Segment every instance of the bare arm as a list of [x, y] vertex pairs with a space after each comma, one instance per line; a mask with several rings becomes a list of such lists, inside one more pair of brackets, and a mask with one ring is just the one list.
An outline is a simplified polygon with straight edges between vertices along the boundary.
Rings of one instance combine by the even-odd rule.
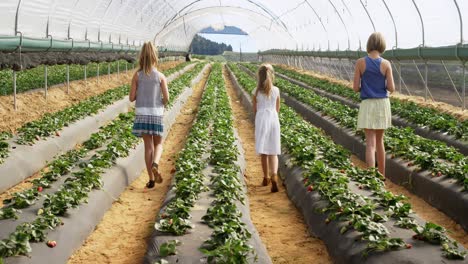
[[362, 59], [358, 59], [355, 66], [355, 70], [353, 84], [353, 90], [356, 92], [360, 92], [361, 87], [360, 87], [362, 72], [361, 68], [364, 61]]
[[166, 77], [161, 73], [160, 74], [160, 85], [162, 93], [163, 99], [163, 103], [165, 107], [168, 105], [169, 101], [169, 95], [167, 81]]
[[253, 111], [255, 115], [257, 111], [257, 104], [256, 95], [254, 94], [252, 98], [253, 98], [252, 102], [253, 106]]
[[138, 84], [138, 75], [139, 74], [135, 73], [132, 79], [131, 84], [131, 88], [130, 92], [129, 97], [130, 102], [134, 102], [136, 100], [136, 96]]
[[276, 100], [276, 110], [278, 114], [280, 110], [280, 96], [278, 93], [278, 96]]
[[395, 90], [394, 78], [393, 77], [392, 66], [391, 66], [390, 62], [386, 61], [386, 69], [385, 73], [387, 86], [387, 90], [391, 93], [393, 93]]

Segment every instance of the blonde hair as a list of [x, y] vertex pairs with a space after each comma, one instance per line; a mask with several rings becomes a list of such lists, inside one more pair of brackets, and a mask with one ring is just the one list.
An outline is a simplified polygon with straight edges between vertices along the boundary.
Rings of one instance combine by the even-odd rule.
[[368, 39], [367, 44], [367, 52], [369, 53], [374, 50], [378, 51], [380, 53], [384, 53], [384, 52], [386, 49], [386, 42], [384, 37], [382, 33], [378, 32], [373, 32]]
[[274, 70], [271, 64], [263, 64], [259, 67], [257, 75], [258, 77], [257, 90], [257, 94], [259, 91], [269, 96], [270, 96], [272, 89], [274, 81]]
[[156, 67], [158, 63], [158, 57], [157, 50], [153, 44], [152, 42], [145, 42], [141, 50], [139, 58], [139, 67], [138, 71], [143, 71], [148, 76], [151, 72], [153, 67]]

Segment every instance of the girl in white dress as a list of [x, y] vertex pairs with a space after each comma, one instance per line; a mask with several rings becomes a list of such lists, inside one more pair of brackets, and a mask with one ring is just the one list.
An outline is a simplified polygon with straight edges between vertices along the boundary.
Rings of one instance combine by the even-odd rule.
[[280, 109], [280, 93], [278, 88], [273, 86], [274, 76], [274, 72], [273, 67], [269, 64], [262, 64], [258, 71], [258, 82], [257, 87], [253, 93], [253, 108], [255, 115], [255, 145], [257, 154], [261, 155], [261, 160], [264, 177], [262, 185], [266, 186], [270, 183], [269, 172], [271, 173], [271, 184], [272, 182], [271, 192], [278, 192], [277, 178], [278, 164], [278, 159], [277, 155], [281, 154], [280, 139], [280, 126], [278, 114]]

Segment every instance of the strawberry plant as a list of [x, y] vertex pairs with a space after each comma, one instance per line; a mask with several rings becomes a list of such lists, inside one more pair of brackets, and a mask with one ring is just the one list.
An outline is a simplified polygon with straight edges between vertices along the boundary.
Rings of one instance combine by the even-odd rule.
[[[446, 132], [454, 137], [463, 141], [468, 141], [468, 121], [461, 121], [449, 114], [441, 112], [435, 109], [429, 107], [425, 107], [412, 102], [400, 100], [395, 98], [391, 98], [391, 107], [393, 113], [419, 126], [426, 126], [430, 129], [436, 131]], [[342, 84], [338, 84], [325, 79], [320, 79], [307, 74], [302, 74], [292, 70], [290, 70], [280, 66], [274, 66], [276, 71], [289, 77], [300, 81], [312, 87], [320, 89], [333, 94], [342, 96], [356, 102], [360, 102], [359, 94], [355, 93], [351, 88]], [[250, 64], [242, 64], [251, 70], [256, 71], [257, 66]]]
[[[468, 190], [468, 158], [452, 147], [448, 147], [446, 144], [439, 141], [427, 139], [416, 135], [411, 128], [401, 128], [393, 127], [387, 130], [385, 141], [387, 147], [390, 153], [408, 160], [412, 161], [422, 169], [428, 170], [436, 174], [440, 172], [444, 175], [456, 179], [459, 184], [463, 186], [465, 190]], [[344, 128], [348, 128], [356, 131], [357, 117], [358, 111], [340, 103], [321, 96], [310, 90], [306, 89], [282, 79], [277, 79], [276, 83], [280, 88], [284, 92], [295, 98], [301, 102], [324, 114], [333, 118]], [[232, 68], [235, 74], [242, 76], [240, 80], [251, 77], [244, 73], [234, 64]]]
[[181, 244], [180, 241], [176, 240], [171, 240], [167, 242], [160, 245], [159, 252], [161, 257], [165, 257], [171, 255], [175, 255], [177, 254], [176, 247]]
[[[200, 107], [197, 115], [196, 120], [191, 129], [184, 148], [178, 155], [176, 162], [176, 168], [174, 192], [176, 196], [169, 202], [160, 215], [158, 222], [155, 223], [155, 229], [159, 231], [176, 235], [182, 235], [192, 228], [190, 221], [190, 210], [198, 199], [199, 194], [206, 189], [203, 182], [204, 176], [201, 172], [206, 165], [206, 161], [202, 157], [206, 150], [209, 139], [210, 124], [212, 121], [215, 104], [215, 88], [212, 84], [213, 75], [210, 75], [200, 103]], [[175, 90], [181, 91], [186, 87], [188, 87], [192, 78], [182, 79], [176, 83]], [[199, 64], [191, 71], [194, 75], [200, 71], [205, 65]]]
[[[304, 191], [313, 192], [318, 192], [323, 199], [327, 201], [327, 205], [317, 210], [323, 213], [329, 213], [324, 223], [328, 224], [333, 221], [346, 221], [346, 225], [342, 226], [340, 232], [344, 233], [351, 229], [359, 232], [361, 239], [367, 242], [366, 250], [362, 253], [366, 255], [374, 251], [382, 251], [403, 248], [411, 249], [412, 245], [404, 243], [401, 238], [391, 238], [388, 231], [382, 223], [393, 220], [395, 225], [404, 228], [418, 230], [424, 229], [411, 216], [411, 205], [404, 196], [394, 195], [384, 189], [384, 177], [375, 169], [363, 170], [351, 165], [349, 152], [340, 150], [344, 147], [335, 144], [329, 137], [324, 136], [323, 132], [305, 121], [289, 107], [283, 105], [280, 114], [280, 123], [282, 127], [281, 136], [284, 151], [292, 157], [292, 166], [300, 166], [304, 171]], [[457, 256], [464, 258], [466, 252], [460, 251], [446, 235], [445, 230], [438, 230], [449, 241], [442, 248], [444, 257], [451, 258]], [[248, 90], [255, 88], [255, 80], [238, 69], [232, 66], [233, 71], [241, 84]], [[374, 195], [367, 197], [353, 192], [348, 188], [353, 181], [360, 189], [369, 189]], [[455, 160], [459, 158], [455, 153], [448, 151], [442, 154]], [[383, 209], [386, 215], [375, 213], [379, 209]], [[329, 151], [334, 148], [338, 151]], [[310, 151], [314, 154], [306, 153]]]
[[215, 176], [211, 177], [211, 187], [216, 198], [212, 203], [212, 207], [207, 210], [207, 214], [202, 218], [204, 222], [214, 229], [210, 239], [204, 242], [203, 246], [200, 250], [208, 257], [208, 263], [248, 263], [248, 257], [253, 252], [253, 248], [248, 244], [251, 234], [241, 219], [242, 215], [236, 205], [236, 201], [243, 203], [244, 199], [244, 193], [242, 184], [239, 179], [239, 166], [235, 163], [239, 154], [235, 141], [233, 126], [232, 111], [230, 107], [229, 98], [225, 89], [220, 64], [214, 64], [213, 71], [215, 86], [218, 88], [216, 93], [217, 101], [216, 113], [214, 118], [213, 131], [211, 142], [212, 148], [210, 154], [210, 163], [214, 165]]

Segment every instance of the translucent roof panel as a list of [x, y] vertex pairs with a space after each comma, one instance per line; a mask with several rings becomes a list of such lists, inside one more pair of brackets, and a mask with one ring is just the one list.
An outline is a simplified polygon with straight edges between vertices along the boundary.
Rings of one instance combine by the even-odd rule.
[[368, 35], [374, 31], [381, 31], [387, 37], [388, 47], [410, 48], [422, 45], [431, 46], [453, 45], [459, 43], [463, 35], [468, 36], [468, 19], [464, 20], [462, 33], [459, 14], [468, 14], [468, 1], [464, 0], [441, 1], [437, 0], [293, 0], [283, 1], [261, 0], [76, 0], [1, 0], [0, 5], [0, 35], [15, 36], [15, 30], [27, 37], [84, 40], [118, 43], [126, 43], [138, 45], [145, 41], [151, 40], [169, 49], [188, 50], [193, 36], [202, 29], [211, 26], [219, 28], [226, 26], [237, 26], [255, 38], [261, 51], [273, 48], [312, 50], [331, 50], [364, 49]]

